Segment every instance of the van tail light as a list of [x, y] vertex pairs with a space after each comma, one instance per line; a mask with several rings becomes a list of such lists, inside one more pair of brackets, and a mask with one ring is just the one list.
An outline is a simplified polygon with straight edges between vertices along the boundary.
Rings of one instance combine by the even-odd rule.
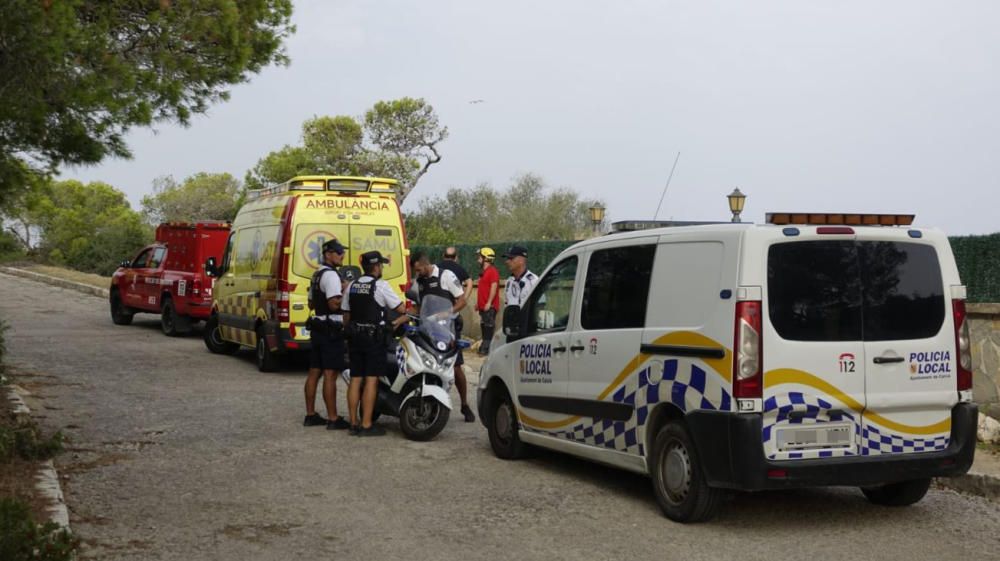
[[735, 398], [762, 398], [762, 323], [761, 315], [762, 305], [760, 301], [743, 301], [736, 304], [735, 320], [733, 393]]
[[196, 275], [193, 280], [192, 285], [192, 294], [196, 296], [200, 296], [202, 291], [202, 281], [200, 277]]
[[277, 280], [276, 308], [279, 322], [290, 322], [290, 294], [296, 289], [296, 285], [288, 282], [289, 277], [292, 247], [292, 219], [298, 197], [291, 197], [284, 207], [281, 219], [281, 235], [278, 246], [280, 252], [278, 261]]
[[956, 355], [958, 367], [957, 372], [957, 391], [972, 390], [973, 382], [971, 352], [971, 344], [965, 304], [965, 300], [957, 299], [952, 299], [953, 315], [955, 327]]

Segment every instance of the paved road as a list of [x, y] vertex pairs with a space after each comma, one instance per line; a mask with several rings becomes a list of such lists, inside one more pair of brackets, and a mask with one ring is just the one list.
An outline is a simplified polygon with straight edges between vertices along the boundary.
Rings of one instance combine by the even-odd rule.
[[316, 428], [302, 428], [301, 370], [261, 375], [247, 353], [232, 357], [209, 355], [198, 336], [173, 339], [162, 336], [154, 316], [139, 316], [132, 327], [113, 326], [103, 300], [0, 274], [0, 316], [11, 323], [10, 358], [34, 396], [28, 402], [49, 429], [63, 429], [71, 438], [71, 451], [56, 460], [64, 479], [72, 526], [84, 540], [85, 559], [366, 559], [457, 559], [723, 559], [1000, 559], [1000, 504], [937, 489], [914, 508], [887, 509], [870, 506], [856, 489], [844, 489], [734, 495], [714, 522], [698, 525], [675, 525], [660, 515], [644, 478], [549, 452], [519, 463], [494, 459], [481, 425], [452, 421], [436, 442], [407, 442], [389, 419], [387, 438], [358, 439]]

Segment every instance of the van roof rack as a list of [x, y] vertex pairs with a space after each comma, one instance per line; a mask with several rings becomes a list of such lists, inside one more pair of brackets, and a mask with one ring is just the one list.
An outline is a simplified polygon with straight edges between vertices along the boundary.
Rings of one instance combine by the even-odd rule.
[[357, 193], [361, 192], [390, 194], [395, 195], [398, 182], [392, 179], [373, 177], [306, 175], [294, 177], [285, 182], [260, 189], [248, 191], [247, 200], [255, 200], [261, 197], [285, 193], [293, 191], [323, 191], [347, 193]]
[[627, 220], [612, 223], [611, 228], [611, 233], [620, 233], [667, 227], [673, 227], [690, 226], [714, 224], [729, 224], [732, 222], [706, 221], [677, 221], [647, 220]]
[[767, 213], [765, 223], [779, 225], [846, 225], [869, 226], [911, 226], [915, 218], [915, 214], [876, 214], [854, 213], [815, 213], [793, 212], [778, 212], [774, 213]]

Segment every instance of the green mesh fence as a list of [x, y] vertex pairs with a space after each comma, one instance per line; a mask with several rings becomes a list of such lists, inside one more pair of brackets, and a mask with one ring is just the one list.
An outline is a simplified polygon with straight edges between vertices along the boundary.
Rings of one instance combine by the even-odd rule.
[[[576, 242], [572, 241], [518, 241], [514, 242], [497, 242], [479, 245], [467, 244], [455, 244], [459, 254], [459, 262], [470, 274], [473, 278], [477, 278], [479, 269], [476, 259], [476, 253], [480, 247], [489, 247], [495, 251], [496, 255], [495, 263], [503, 279], [510, 273], [504, 265], [501, 255], [512, 245], [520, 245], [528, 249], [528, 263], [529, 269], [537, 274], [541, 273], [559, 253]], [[439, 261], [447, 245], [410, 245], [411, 254], [420, 251], [427, 253], [435, 264]]]
[[1000, 303], [1000, 233], [990, 235], [953, 237], [949, 238], [963, 284], [968, 287], [968, 302], [982, 302]]
[[[1000, 303], [1000, 233], [987, 235], [951, 237], [950, 241], [962, 281], [968, 288], [968, 302]], [[537, 274], [541, 273], [561, 251], [572, 245], [574, 241], [520, 241], [516, 242], [496, 242], [484, 245], [493, 248], [497, 255], [496, 264], [503, 278], [510, 274], [503, 265], [501, 254], [512, 244], [522, 245], [528, 249], [529, 257], [529, 268]], [[475, 258], [476, 252], [482, 245], [463, 244], [454, 246], [459, 250], [459, 261], [474, 278], [478, 276], [478, 268]], [[415, 245], [410, 247], [412, 252], [423, 251], [429, 254], [434, 262], [439, 261], [446, 246], [440, 245], [427, 246], [423, 245]]]

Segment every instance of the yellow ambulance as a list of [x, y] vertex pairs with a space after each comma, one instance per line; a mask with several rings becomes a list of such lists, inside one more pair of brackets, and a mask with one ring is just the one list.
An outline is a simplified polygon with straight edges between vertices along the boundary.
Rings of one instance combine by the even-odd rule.
[[357, 266], [360, 254], [376, 249], [390, 260], [384, 267], [383, 278], [401, 295], [409, 279], [408, 254], [405, 232], [395, 194], [397, 186], [396, 180], [368, 177], [325, 176], [297, 176], [281, 184], [250, 192], [246, 203], [235, 218], [222, 260], [218, 264], [211, 258], [205, 268], [215, 279], [212, 312], [205, 329], [205, 344], [212, 353], [232, 354], [242, 347], [255, 348], [258, 368], [262, 371], [275, 370], [279, 353], [309, 349], [310, 341], [306, 322], [310, 314], [307, 302], [310, 279], [319, 266], [324, 242], [335, 238], [348, 247], [343, 264]]

